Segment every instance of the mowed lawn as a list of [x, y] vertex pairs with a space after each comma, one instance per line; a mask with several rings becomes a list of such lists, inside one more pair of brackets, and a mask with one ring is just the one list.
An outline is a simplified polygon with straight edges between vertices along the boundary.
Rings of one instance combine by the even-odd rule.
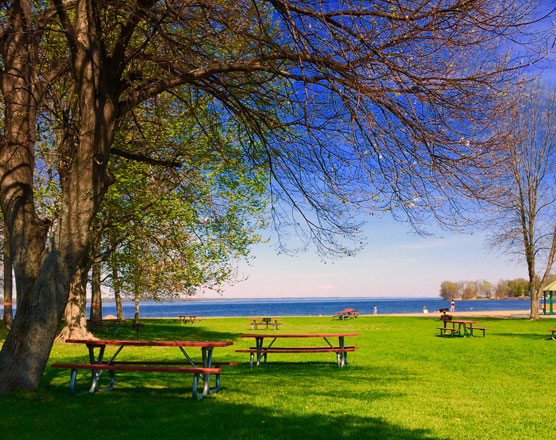
[[[556, 439], [556, 341], [549, 340], [549, 329], [556, 326], [556, 322], [547, 320], [479, 319], [490, 330], [485, 338], [441, 338], [437, 336], [439, 321], [433, 318], [378, 317], [333, 322], [330, 317], [300, 318], [283, 318], [280, 333], [359, 332], [358, 338], [347, 338], [346, 343], [360, 345], [361, 349], [349, 354], [349, 367], [337, 369], [334, 353], [270, 355], [266, 365], [250, 370], [247, 355], [233, 351], [254, 344], [238, 336], [250, 331], [246, 318], [204, 319], [202, 323], [182, 325], [171, 320], [146, 320], [141, 339], [180, 340], [233, 340], [234, 346], [214, 350], [215, 360], [240, 362], [237, 367], [223, 367], [221, 392], [201, 401], [191, 398], [192, 375], [117, 372], [116, 390], [74, 397], [68, 393], [69, 371], [47, 368], [38, 394], [19, 394], [0, 397], [0, 439], [29, 439], [221, 439]], [[124, 348], [119, 360], [146, 359], [181, 360], [184, 356], [175, 348]], [[51, 354], [51, 362], [87, 362], [86, 347], [56, 343]], [[78, 383], [83, 390], [88, 386], [88, 374], [81, 372]], [[120, 330], [119, 338], [135, 338], [132, 329]], [[115, 338], [102, 329], [96, 334], [102, 338]], [[190, 353], [198, 356], [201, 350], [191, 349]], [[0, 331], [0, 340], [5, 339], [6, 331]], [[316, 341], [295, 341], [311, 345]]]

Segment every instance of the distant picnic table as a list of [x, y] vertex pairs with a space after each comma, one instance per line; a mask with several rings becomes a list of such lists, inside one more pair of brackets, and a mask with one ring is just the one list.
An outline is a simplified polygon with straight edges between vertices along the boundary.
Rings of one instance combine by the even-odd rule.
[[[240, 336], [243, 338], [255, 338], [255, 346], [248, 349], [242, 349], [236, 350], [237, 353], [250, 353], [250, 367], [253, 368], [254, 362], [254, 355], [257, 355], [256, 365], [259, 366], [262, 358], [266, 364], [268, 353], [310, 353], [331, 352], [336, 353], [338, 367], [342, 367], [347, 365], [347, 353], [359, 348], [359, 346], [346, 346], [344, 342], [345, 337], [359, 336], [357, 333], [328, 333], [326, 334], [244, 334]], [[296, 338], [309, 338], [324, 339], [326, 346], [313, 346], [309, 347], [305, 346], [281, 347], [277, 347], [273, 345], [278, 339], [294, 339]], [[328, 339], [338, 337], [338, 345], [333, 345]], [[265, 347], [264, 342], [264, 338], [272, 339]]]
[[[131, 371], [194, 374], [192, 397], [199, 399], [206, 397], [209, 393], [217, 393], [220, 388], [220, 375], [221, 369], [215, 366], [235, 364], [212, 362], [214, 348], [230, 346], [234, 343], [230, 341], [141, 341], [119, 340], [92, 340], [68, 339], [66, 343], [83, 344], [87, 346], [89, 353], [89, 363], [82, 364], [68, 363], [55, 363], [50, 366], [54, 368], [65, 368], [70, 369], [70, 391], [75, 394], [75, 383], [78, 370], [90, 370], [92, 374], [92, 381], [88, 393], [93, 393], [100, 390], [113, 390], [115, 382], [115, 371]], [[185, 361], [152, 361], [150, 356], [147, 361], [136, 360], [132, 361], [116, 361], [117, 357], [125, 347], [178, 347], [185, 357]], [[194, 362], [184, 348], [201, 348], [202, 362]], [[99, 387], [99, 381], [104, 371], [110, 371], [110, 385], [105, 389]], [[119, 346], [115, 353], [106, 361], [104, 356], [107, 346]], [[214, 388], [210, 388], [209, 381], [212, 374], [216, 376], [216, 383]], [[198, 394], [198, 384], [200, 378], [204, 382], [202, 394]], [[139, 352], [134, 352], [135, 358]], [[98, 349], [98, 356], [94, 353]]]
[[334, 319], [345, 320], [355, 318], [359, 317], [358, 316], [358, 311], [351, 308], [346, 308], [345, 310], [337, 312], [336, 313], [332, 318]]
[[[467, 320], [458, 320], [451, 319], [447, 320], [444, 320], [444, 327], [437, 327], [440, 331], [440, 336], [447, 336], [445, 335], [453, 336], [474, 337], [474, 331], [482, 331], [484, 338], [486, 330], [490, 330], [487, 328], [474, 326], [474, 324], [477, 324], [481, 321]], [[447, 326], [452, 323], [451, 327]]]
[[202, 322], [202, 319], [200, 319], [195, 315], [178, 315], [178, 316], [175, 320], [174, 318], [174, 322], [178, 320], [183, 324], [190, 323], [194, 324], [196, 322]]
[[250, 324], [251, 329], [253, 330], [257, 330], [259, 326], [264, 326], [265, 330], [269, 328], [269, 326], [275, 330], [278, 330], [280, 325], [283, 325], [277, 321], [282, 320], [279, 318], [264, 317], [262, 318], [254, 318]]

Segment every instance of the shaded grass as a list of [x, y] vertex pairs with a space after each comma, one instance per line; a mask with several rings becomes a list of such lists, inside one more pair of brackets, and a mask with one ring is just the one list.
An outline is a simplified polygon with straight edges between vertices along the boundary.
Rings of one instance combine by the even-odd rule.
[[[42, 438], [100, 438], [110, 436], [126, 439], [191, 437], [197, 439], [317, 439], [330, 438], [417, 439], [556, 439], [555, 427], [553, 376], [556, 342], [547, 340], [552, 324], [542, 321], [479, 319], [489, 330], [485, 338], [441, 338], [436, 336], [439, 321], [431, 318], [363, 317], [348, 321], [333, 321], [329, 318], [283, 318], [282, 333], [358, 332], [360, 336], [346, 340], [362, 347], [349, 355], [349, 367], [341, 369], [336, 368], [334, 353], [269, 355], [269, 363], [251, 371], [248, 366], [248, 355], [233, 350], [253, 345], [253, 341], [240, 338], [241, 333], [252, 333], [245, 318], [205, 319], [201, 325], [182, 325], [171, 320], [146, 320], [140, 339], [183, 340], [233, 340], [234, 346], [214, 349], [215, 361], [239, 361], [238, 367], [224, 367], [221, 393], [199, 402], [191, 398], [191, 376], [118, 372], [115, 391], [74, 397], [68, 394], [69, 372], [47, 368], [39, 390], [34, 394], [16, 394], [0, 397], [0, 438]], [[151, 359], [180, 360], [184, 357], [174, 348], [126, 348], [119, 359]], [[54, 344], [51, 362], [86, 361], [85, 347], [68, 344]], [[117, 338], [135, 339], [135, 331], [122, 327]], [[78, 385], [86, 389], [90, 381], [83, 372]], [[100, 338], [115, 339], [111, 332], [100, 330], [97, 334]], [[298, 339], [295, 344], [313, 345], [315, 341]], [[6, 336], [0, 331], [0, 341]]]

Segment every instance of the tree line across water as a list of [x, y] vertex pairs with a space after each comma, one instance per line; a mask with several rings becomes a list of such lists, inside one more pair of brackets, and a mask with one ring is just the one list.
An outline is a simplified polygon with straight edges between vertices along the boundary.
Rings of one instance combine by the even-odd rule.
[[[524, 278], [517, 278], [508, 280], [502, 279], [495, 284], [485, 280], [445, 281], [441, 282], [439, 295], [444, 300], [461, 299], [465, 300], [476, 299], [494, 299], [517, 298], [529, 298], [531, 295], [529, 289], [529, 281]], [[545, 286], [556, 280], [556, 275], [550, 275], [542, 286]]]

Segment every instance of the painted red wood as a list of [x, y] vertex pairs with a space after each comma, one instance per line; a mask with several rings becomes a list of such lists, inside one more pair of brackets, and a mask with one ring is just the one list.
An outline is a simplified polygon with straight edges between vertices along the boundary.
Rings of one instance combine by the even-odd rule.
[[[116, 361], [111, 365], [191, 365], [189, 362], [185, 361]], [[236, 366], [239, 364], [236, 362], [212, 362], [212, 366], [220, 366], [224, 365], [229, 366]]]
[[56, 363], [51, 365], [52, 368], [86, 369], [95, 370], [106, 370], [129, 371], [161, 372], [176, 373], [199, 373], [214, 374], [222, 372], [220, 368], [187, 367], [156, 367], [135, 365], [131, 366], [124, 365], [88, 364], [76, 364]]
[[77, 343], [95, 345], [101, 346], [106, 345], [133, 346], [139, 346], [168, 347], [176, 346], [189, 347], [223, 347], [233, 345], [233, 342], [229, 341], [144, 341], [122, 340], [104, 340], [96, 339], [92, 340], [72, 339], [67, 339], [66, 343]]
[[257, 350], [259, 349], [243, 350], [235, 350], [236, 352], [245, 353], [278, 353], [276, 354], [283, 353], [310, 353], [333, 352], [348, 352], [355, 351], [356, 346], [355, 347], [347, 348], [342, 349], [338, 348], [318, 349], [307, 350], [303, 349], [291, 349], [287, 350], [275, 349], [272, 348], [268, 349], [263, 349]]
[[[330, 347], [326, 346], [318, 347], [278, 347], [273, 346], [267, 350], [270, 350], [277, 351], [277, 352], [281, 350], [310, 350], [329, 349], [340, 349], [340, 347]], [[346, 346], [342, 348], [344, 348], [348, 349], [353, 348], [359, 348], [359, 346]], [[250, 347], [251, 350], [257, 350], [257, 348], [255, 347]], [[266, 349], [268, 348], [264, 348], [262, 349]]]
[[246, 338], [310, 338], [327, 337], [325, 338], [332, 337], [339, 337], [358, 336], [358, 333], [345, 333], [323, 334], [278, 334], [272, 333], [274, 334], [242, 334], [241, 337]]

